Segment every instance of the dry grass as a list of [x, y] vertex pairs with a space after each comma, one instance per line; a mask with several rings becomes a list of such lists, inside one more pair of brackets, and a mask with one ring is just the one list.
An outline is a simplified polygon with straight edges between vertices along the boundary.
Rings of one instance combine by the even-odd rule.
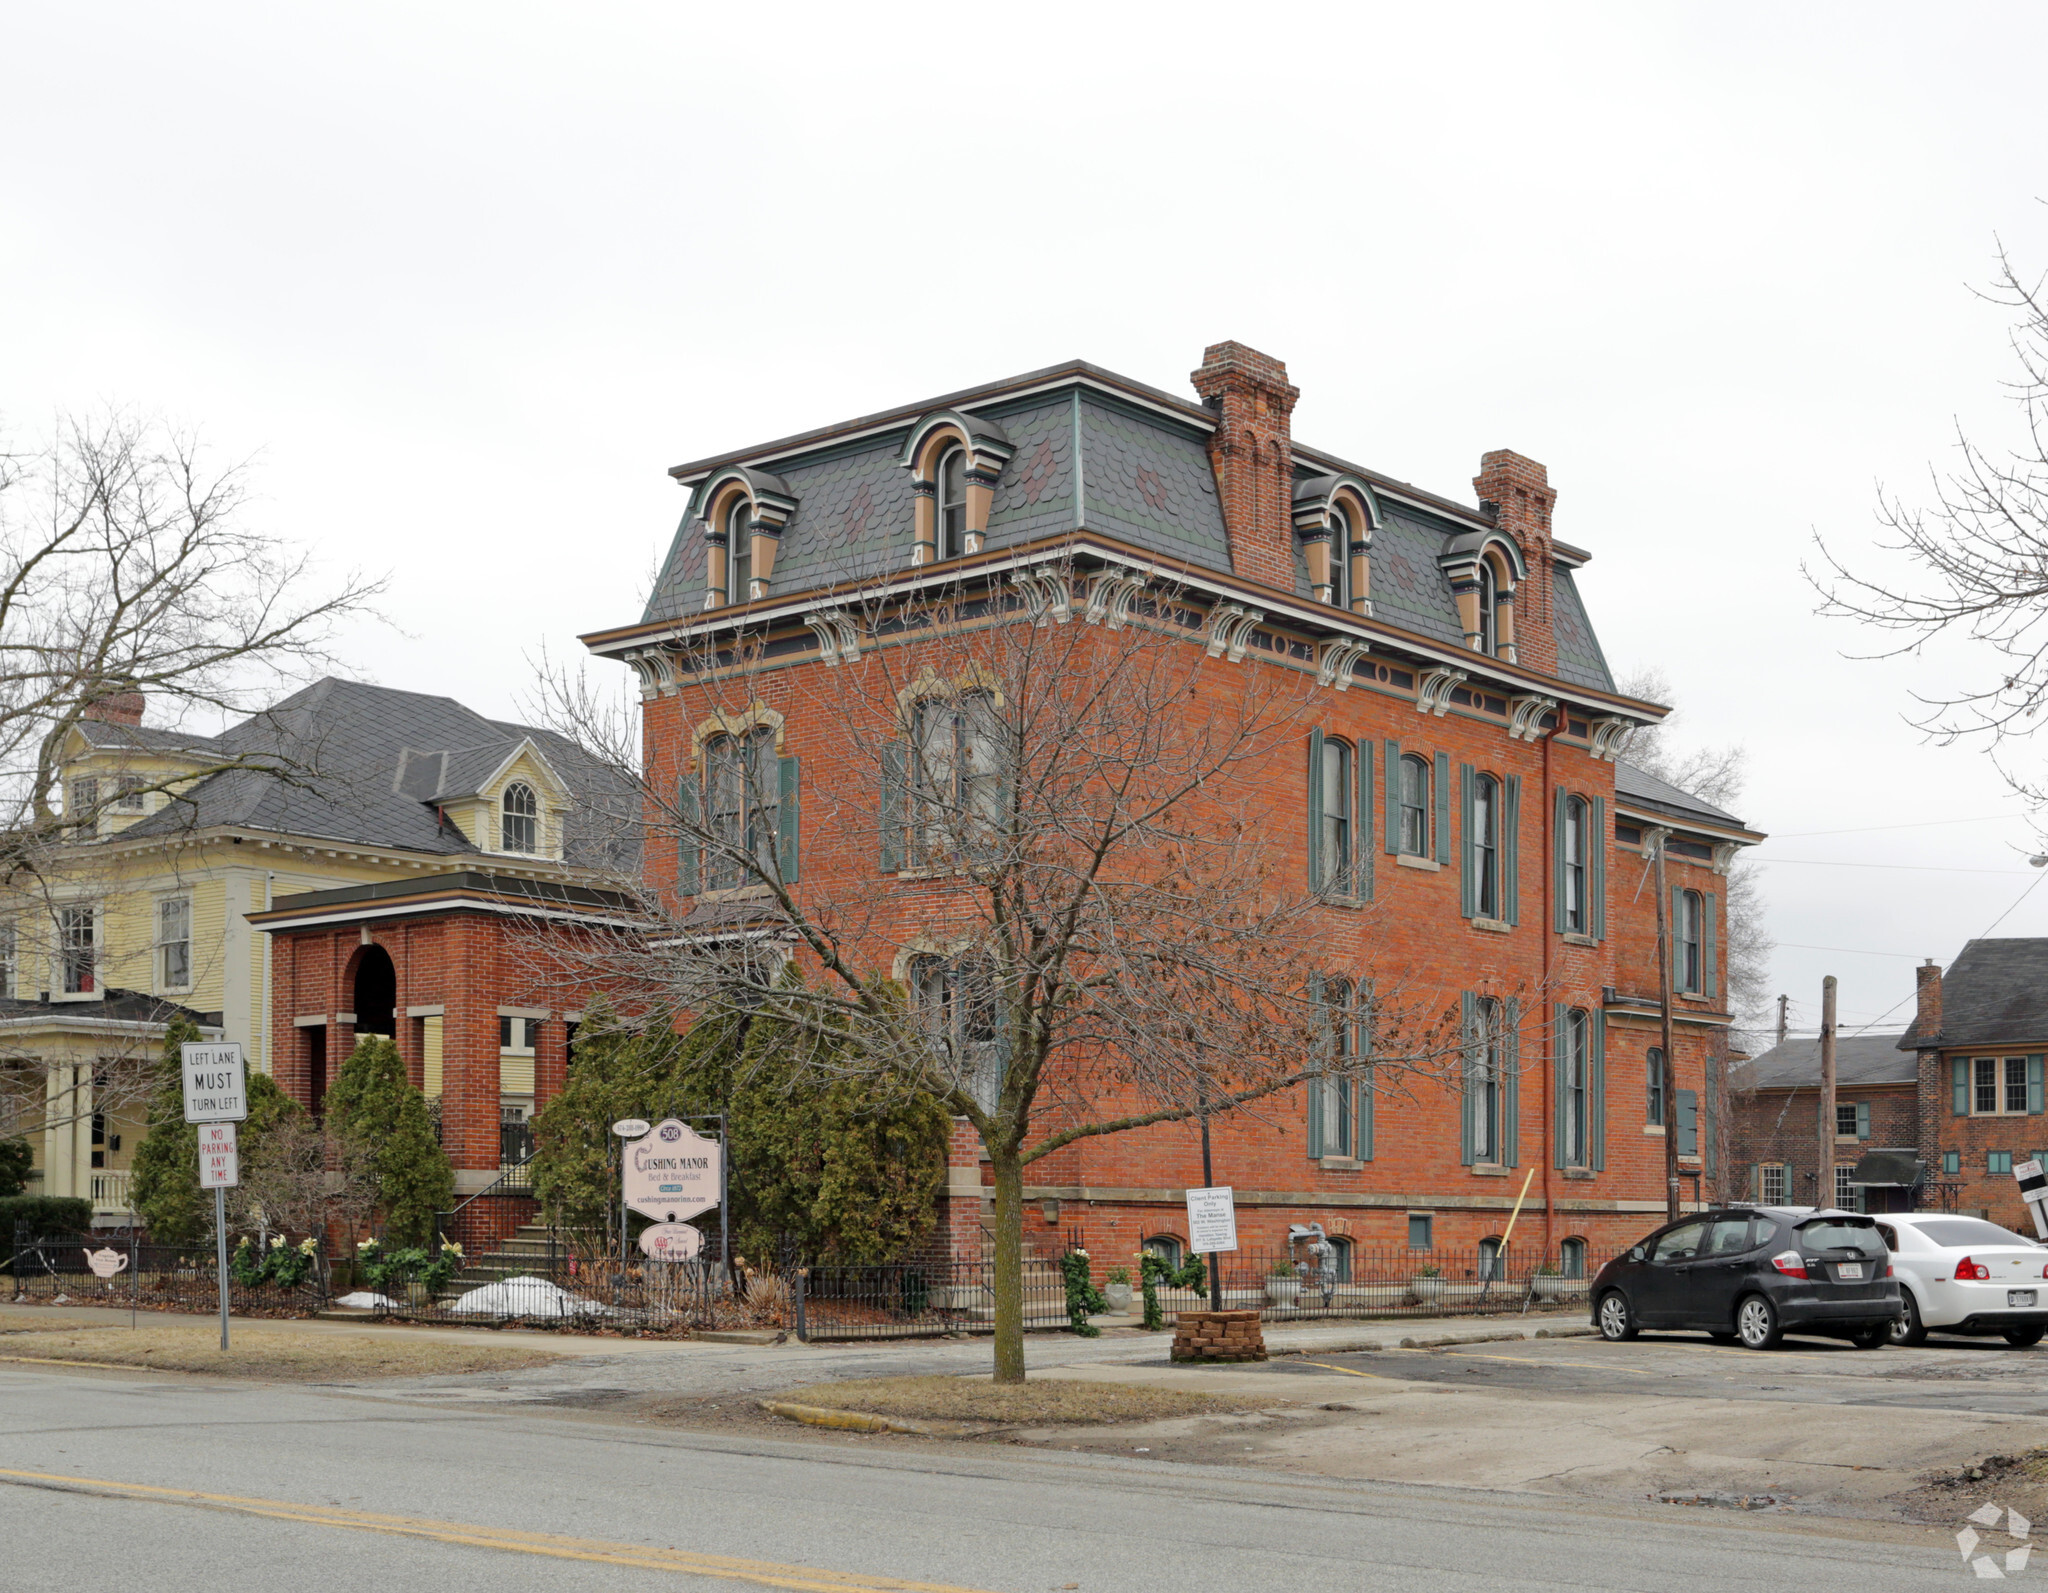
[[889, 1416], [1025, 1425], [1135, 1422], [1265, 1408], [1281, 1402], [1269, 1396], [1229, 1395], [1054, 1378], [1034, 1379], [1020, 1385], [997, 1385], [986, 1379], [949, 1376], [908, 1376], [844, 1381], [796, 1388], [781, 1396], [796, 1403]]
[[436, 1342], [430, 1339], [360, 1334], [304, 1333], [238, 1328], [225, 1356], [218, 1347], [218, 1327], [144, 1327], [133, 1330], [99, 1326], [51, 1331], [5, 1333], [0, 1339], [0, 1365], [23, 1362], [72, 1362], [278, 1381], [319, 1381], [438, 1375], [511, 1370], [549, 1363], [559, 1357], [548, 1349], [523, 1346]]

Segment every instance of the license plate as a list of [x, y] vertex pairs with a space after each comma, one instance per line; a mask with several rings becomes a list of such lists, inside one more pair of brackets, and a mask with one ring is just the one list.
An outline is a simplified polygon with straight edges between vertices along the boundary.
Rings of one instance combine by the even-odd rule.
[[2037, 1291], [2033, 1289], [2008, 1289], [2008, 1307], [2035, 1307], [2037, 1300]]
[[1836, 1265], [1837, 1281], [1862, 1281], [1864, 1277], [1863, 1263], [1840, 1263]]

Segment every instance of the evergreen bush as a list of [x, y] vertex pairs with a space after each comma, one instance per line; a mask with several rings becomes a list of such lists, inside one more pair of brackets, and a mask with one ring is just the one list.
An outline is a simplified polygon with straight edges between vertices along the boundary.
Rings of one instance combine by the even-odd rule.
[[22, 1194], [25, 1190], [33, 1163], [33, 1150], [26, 1138], [18, 1137], [0, 1140], [0, 1200]]
[[432, 1242], [436, 1215], [454, 1205], [453, 1168], [434, 1134], [433, 1120], [422, 1092], [410, 1083], [405, 1066], [391, 1038], [365, 1034], [345, 1061], [325, 1102], [332, 1130], [367, 1151], [374, 1165], [384, 1232], [389, 1241], [400, 1246], [422, 1246]]
[[19, 1225], [25, 1225], [31, 1237], [87, 1232], [92, 1227], [92, 1202], [87, 1198], [37, 1195], [16, 1195], [0, 1199], [0, 1258], [8, 1258]]

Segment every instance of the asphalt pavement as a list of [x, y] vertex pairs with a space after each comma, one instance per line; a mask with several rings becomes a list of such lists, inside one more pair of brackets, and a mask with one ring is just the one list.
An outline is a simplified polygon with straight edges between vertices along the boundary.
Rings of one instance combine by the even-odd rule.
[[202, 1378], [0, 1369], [0, 1588], [169, 1593], [327, 1586], [508, 1590], [633, 1585], [692, 1589], [737, 1586], [948, 1593], [1197, 1593], [1305, 1588], [1739, 1590], [1798, 1586], [1805, 1593], [1881, 1593], [1926, 1587], [1961, 1570], [1953, 1547], [1927, 1538], [1906, 1542], [1841, 1524], [1478, 1492], [1277, 1476], [1245, 1468], [1157, 1464], [1140, 1458], [937, 1446], [904, 1451], [576, 1421], [513, 1406], [438, 1408], [388, 1392], [210, 1384]]

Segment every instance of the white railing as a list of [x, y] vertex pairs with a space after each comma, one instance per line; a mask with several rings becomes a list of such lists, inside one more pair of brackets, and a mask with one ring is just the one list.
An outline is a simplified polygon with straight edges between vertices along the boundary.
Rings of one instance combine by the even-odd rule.
[[91, 1199], [94, 1212], [125, 1213], [130, 1211], [130, 1173], [126, 1171], [96, 1171], [91, 1173]]

